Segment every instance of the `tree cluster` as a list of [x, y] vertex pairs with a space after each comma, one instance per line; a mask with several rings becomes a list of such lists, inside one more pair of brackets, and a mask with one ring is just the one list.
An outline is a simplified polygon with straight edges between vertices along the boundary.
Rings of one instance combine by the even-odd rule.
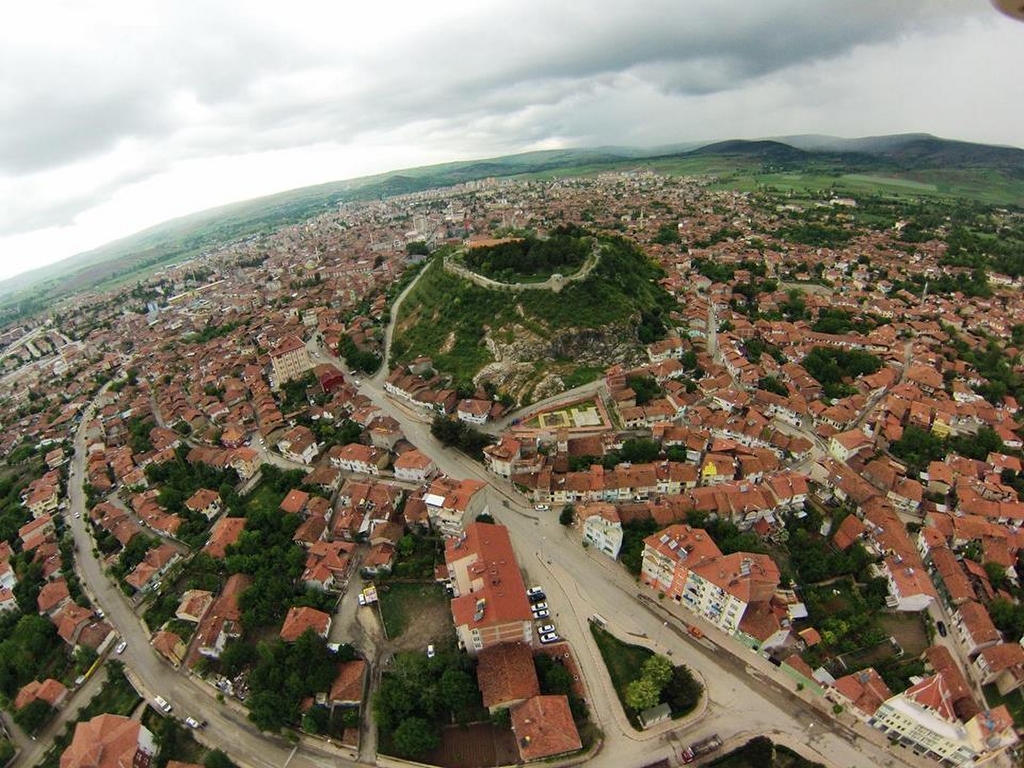
[[627, 377], [626, 383], [635, 392], [636, 396], [635, 400], [637, 405], [644, 405], [659, 397], [663, 394], [663, 390], [653, 376], [647, 375], [636, 375]]
[[985, 460], [990, 452], [1002, 452], [1005, 446], [997, 433], [989, 427], [981, 427], [975, 435], [959, 435], [944, 439], [929, 431], [915, 425], [907, 425], [900, 439], [891, 443], [889, 449], [892, 454], [906, 463], [910, 472], [921, 472], [933, 461], [941, 461], [950, 451], [977, 460]]
[[229, 573], [246, 573], [253, 577], [252, 585], [242, 593], [239, 599], [243, 624], [250, 629], [278, 624], [299, 593], [295, 584], [303, 569], [306, 555], [302, 547], [293, 541], [292, 537], [300, 522], [298, 516], [282, 514], [277, 510], [262, 507], [248, 510], [246, 526], [236, 543], [227, 548], [226, 566]]
[[652, 655], [643, 662], [639, 677], [627, 685], [624, 697], [627, 705], [638, 713], [654, 707], [663, 702], [668, 703], [674, 716], [680, 716], [692, 711], [699, 701], [702, 687], [685, 665], [674, 666], [666, 656]]
[[882, 360], [867, 351], [820, 347], [814, 347], [808, 355], [803, 359], [802, 364], [809, 374], [821, 384], [827, 397], [833, 398], [846, 396], [857, 391], [845, 382], [860, 376], [877, 372], [883, 365]]
[[440, 729], [451, 722], [468, 722], [484, 713], [473, 667], [468, 659], [454, 652], [442, 651], [430, 660], [420, 653], [401, 653], [396, 656], [389, 670], [382, 678], [380, 687], [373, 700], [375, 718], [381, 733], [390, 733], [395, 753], [403, 757], [418, 758], [440, 745]]
[[528, 235], [520, 239], [468, 251], [465, 257], [466, 266], [481, 274], [494, 279], [509, 281], [519, 276], [545, 276], [557, 273], [568, 274], [576, 271], [585, 261], [593, 246], [592, 241], [584, 236], [584, 231], [574, 227], [560, 227], [544, 240]]
[[338, 346], [338, 351], [346, 363], [351, 369], [368, 374], [376, 372], [381, 363], [381, 357], [371, 352], [359, 349], [349, 335], [341, 335]]
[[444, 445], [450, 447], [455, 447], [472, 457], [478, 460], [482, 459], [483, 449], [494, 441], [490, 436], [480, 431], [460, 419], [451, 419], [442, 415], [436, 415], [431, 426], [431, 434]]
[[52, 666], [57, 665], [63, 656], [63, 643], [57, 634], [55, 626], [47, 619], [34, 613], [23, 615], [17, 611], [0, 616], [0, 636], [5, 638], [0, 644], [0, 693], [12, 700], [19, 689], [31, 680], [44, 677], [44, 672]]
[[250, 710], [249, 717], [261, 730], [276, 732], [282, 727], [299, 721], [300, 703], [306, 698], [328, 689], [337, 674], [338, 663], [355, 659], [354, 650], [349, 646], [342, 646], [336, 654], [328, 649], [325, 640], [309, 629], [293, 643], [288, 644], [279, 639], [259, 643], [256, 649], [257, 662], [248, 676], [250, 695], [246, 702]]

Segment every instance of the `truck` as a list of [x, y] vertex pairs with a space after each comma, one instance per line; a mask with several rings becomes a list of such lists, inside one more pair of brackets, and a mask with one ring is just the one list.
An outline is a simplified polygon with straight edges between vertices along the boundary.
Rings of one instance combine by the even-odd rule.
[[684, 750], [681, 756], [683, 763], [689, 763], [698, 757], [709, 754], [719, 749], [724, 743], [716, 733], [710, 736], [692, 743], [691, 745]]

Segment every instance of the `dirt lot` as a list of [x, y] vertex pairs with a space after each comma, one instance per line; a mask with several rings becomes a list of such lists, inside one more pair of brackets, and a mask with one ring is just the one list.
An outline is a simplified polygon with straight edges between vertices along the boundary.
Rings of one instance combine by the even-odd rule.
[[488, 723], [467, 726], [446, 728], [443, 733], [443, 739], [441, 747], [428, 755], [424, 762], [449, 768], [482, 768], [501, 765], [510, 765], [518, 762], [519, 758], [514, 735], [510, 730], [502, 729]]
[[454, 632], [448, 599], [442, 587], [436, 584], [400, 583], [387, 584], [388, 590], [380, 592], [381, 608], [387, 625], [389, 637], [393, 642], [396, 650], [424, 650], [429, 643], [440, 644], [454, 641]]
[[922, 614], [910, 613], [883, 614], [879, 619], [879, 623], [883, 630], [894, 637], [903, 649], [906, 656], [911, 658], [916, 657], [924, 651], [929, 644]]

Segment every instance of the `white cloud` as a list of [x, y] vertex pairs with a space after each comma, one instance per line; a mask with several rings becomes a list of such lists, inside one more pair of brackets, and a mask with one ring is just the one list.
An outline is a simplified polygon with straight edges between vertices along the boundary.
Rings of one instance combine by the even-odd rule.
[[11, 11], [0, 31], [0, 70], [20, 73], [0, 85], [0, 277], [90, 247], [182, 213], [282, 189], [413, 165], [572, 145], [663, 143], [803, 133], [859, 135], [920, 130], [970, 140], [1024, 145], [1024, 110], [1011, 89], [1024, 61], [1024, 29], [975, 0], [768, 1], [750, 4], [718, 0], [580, 3], [557, 1], [351, 4], [298, 0], [287, 5], [255, 2], [145, 2], [43, 2]]

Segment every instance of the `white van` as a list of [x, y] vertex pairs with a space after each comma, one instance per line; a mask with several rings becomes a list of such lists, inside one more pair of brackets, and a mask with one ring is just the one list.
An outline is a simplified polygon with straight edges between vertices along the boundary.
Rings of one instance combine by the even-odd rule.
[[160, 696], [155, 696], [154, 701], [159, 708], [165, 713], [169, 713], [172, 711], [172, 707], [165, 699]]

